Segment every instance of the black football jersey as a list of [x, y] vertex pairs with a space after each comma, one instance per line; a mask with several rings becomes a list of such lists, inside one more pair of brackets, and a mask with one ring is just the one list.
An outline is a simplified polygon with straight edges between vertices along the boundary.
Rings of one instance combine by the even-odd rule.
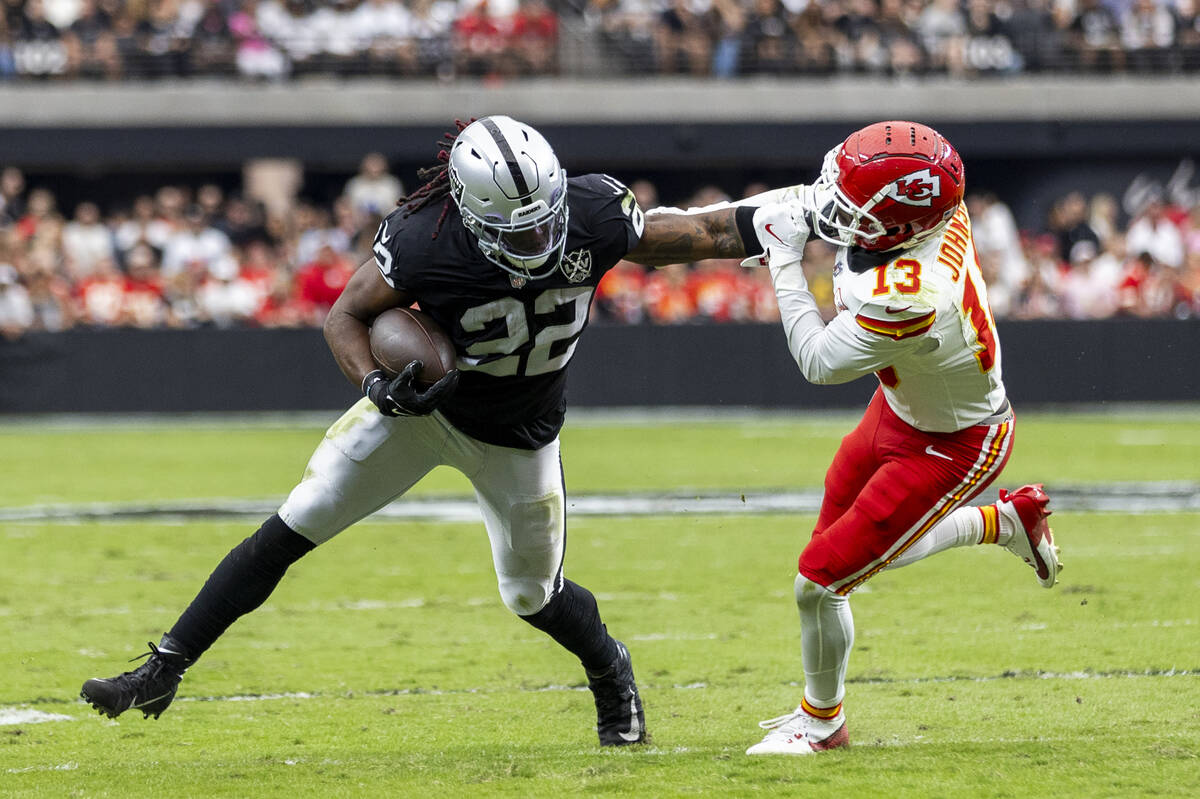
[[434, 203], [404, 219], [399, 208], [383, 220], [374, 243], [375, 259], [387, 284], [410, 294], [448, 334], [456, 347], [460, 379], [456, 393], [438, 408], [456, 428], [483, 442], [522, 449], [537, 449], [553, 440], [564, 422], [566, 369], [588, 320], [595, 289], [602, 276], [639, 243], [644, 221], [631, 192], [620, 182], [606, 175], [586, 175], [568, 179], [568, 233], [561, 266], [548, 277], [523, 283], [484, 258], [452, 202], [443, 219], [443, 203]]

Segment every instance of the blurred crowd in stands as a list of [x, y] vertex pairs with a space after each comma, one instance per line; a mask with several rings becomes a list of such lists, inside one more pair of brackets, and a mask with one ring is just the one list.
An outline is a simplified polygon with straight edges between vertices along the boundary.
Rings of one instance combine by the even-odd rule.
[[722, 77], [837, 73], [987, 75], [1055, 71], [1186, 71], [1200, 69], [1200, 2], [1194, 0], [691, 0], [0, 0], [0, 77], [54, 77], [108, 79], [212, 76], [275, 80], [314, 74], [505, 78], [532, 75], [684, 74]]
[[[282, 213], [271, 213], [263, 203], [246, 196], [228, 195], [216, 185], [166, 185], [123, 206], [105, 206], [89, 200], [61, 210], [52, 191], [27, 184], [23, 172], [13, 166], [0, 170], [0, 334], [11, 340], [30, 330], [58, 331], [77, 327], [319, 326], [355, 268], [369, 258], [378, 224], [404, 190], [381, 154], [371, 153], [330, 208], [299, 200]], [[1150, 193], [1136, 209], [1122, 208], [1113, 196], [1071, 193], [1054, 203], [1041, 230], [1020, 231], [1009, 208], [994, 195], [979, 193], [968, 195], [976, 247], [988, 284], [991, 307], [998, 318], [1200, 317], [1200, 206], [1182, 207]], [[767, 270], [741, 268], [737, 261], [721, 260], [650, 269], [623, 261], [600, 284], [593, 310], [598, 323], [661, 323], [777, 321], [779, 317]], [[832, 315], [832, 248], [818, 240], [809, 243], [804, 264], [812, 287], [825, 312]], [[693, 207], [729, 198], [710, 185], [671, 204]], [[661, 204], [653, 183], [640, 179], [630, 184], [644, 209]], [[766, 187], [752, 184], [743, 191], [748, 196]]]

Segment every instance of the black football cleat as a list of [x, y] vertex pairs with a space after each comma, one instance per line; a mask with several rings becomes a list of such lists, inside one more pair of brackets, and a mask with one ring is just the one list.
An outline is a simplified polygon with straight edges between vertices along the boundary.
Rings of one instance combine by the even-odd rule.
[[608, 668], [598, 672], [587, 670], [588, 686], [593, 693], [597, 712], [597, 729], [601, 746], [622, 746], [643, 742], [646, 736], [642, 703], [635, 681], [629, 653], [625, 646], [617, 641], [618, 656]]
[[142, 710], [144, 718], [157, 717], [171, 704], [183, 675], [192, 662], [181, 652], [181, 648], [165, 634], [157, 647], [149, 642], [150, 651], [132, 660], [148, 657], [147, 661], [134, 670], [114, 677], [89, 679], [82, 685], [81, 696], [99, 712], [114, 719], [128, 709]]

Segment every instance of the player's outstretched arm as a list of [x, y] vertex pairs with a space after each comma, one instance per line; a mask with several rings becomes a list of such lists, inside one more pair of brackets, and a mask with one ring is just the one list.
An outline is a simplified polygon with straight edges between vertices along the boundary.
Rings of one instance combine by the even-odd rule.
[[374, 260], [368, 260], [360, 266], [330, 310], [323, 328], [326, 340], [342, 372], [353, 385], [361, 387], [364, 377], [378, 368], [371, 355], [369, 339], [370, 324], [380, 313], [394, 307], [408, 307], [412, 301], [406, 293], [392, 288], [385, 282]]
[[750, 235], [749, 252], [739, 228], [738, 212], [749, 219], [753, 209], [730, 207], [698, 214], [662, 212], [646, 213], [644, 230], [638, 245], [625, 256], [627, 260], [650, 266], [663, 266], [712, 258], [742, 258], [761, 251], [751, 228], [747, 229]]
[[804, 183], [767, 191], [738, 201], [725, 201], [706, 206], [686, 209], [665, 207], [651, 209], [645, 213], [645, 228], [639, 245], [626, 256], [627, 260], [651, 266], [662, 266], [711, 258], [742, 258], [761, 254], [765, 244], [779, 240], [779, 236], [765, 238], [757, 232], [752, 220], [758, 207], [777, 204], [785, 204], [803, 213], [820, 206], [813, 187]]

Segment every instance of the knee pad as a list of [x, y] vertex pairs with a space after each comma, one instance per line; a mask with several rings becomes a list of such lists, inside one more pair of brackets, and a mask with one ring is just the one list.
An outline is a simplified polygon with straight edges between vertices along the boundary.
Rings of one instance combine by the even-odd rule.
[[526, 616], [536, 613], [544, 608], [551, 599], [553, 592], [552, 579], [542, 581], [529, 578], [508, 578], [501, 576], [499, 580], [499, 591], [504, 605], [513, 613], [520, 616]]
[[801, 611], [814, 611], [818, 609], [822, 601], [831, 598], [842, 598], [825, 587], [809, 579], [802, 574], [798, 574], [794, 582], [794, 593], [797, 604]]
[[339, 506], [340, 497], [331, 483], [322, 477], [309, 473], [296, 485], [278, 511], [279, 516], [291, 527], [315, 544], [323, 543], [344, 529]]
[[[551, 495], [534, 501], [516, 503], [511, 506], [507, 520], [501, 523], [503, 530], [489, 529], [489, 536], [493, 536], [493, 549], [500, 593], [504, 603], [512, 612], [523, 616], [533, 614], [545, 607], [554, 594], [562, 567], [564, 546], [562, 504], [560, 495]], [[503, 543], [497, 547], [495, 538], [503, 534]]]

